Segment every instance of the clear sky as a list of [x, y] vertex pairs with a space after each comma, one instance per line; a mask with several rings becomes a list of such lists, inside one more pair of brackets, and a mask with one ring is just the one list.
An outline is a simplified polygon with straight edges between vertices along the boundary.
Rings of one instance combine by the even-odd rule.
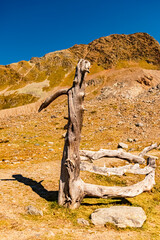
[[4, 65], [23, 60], [29, 60], [33, 57], [40, 57], [46, 54], [46, 53], [68, 48], [76, 44], [87, 44], [95, 39], [112, 34], [129, 34], [137, 32], [147, 32], [159, 42], [160, 42], [160, 0], [132, 0], [134, 1], [125, 0], [71, 0], [0, 0], [0, 64]]

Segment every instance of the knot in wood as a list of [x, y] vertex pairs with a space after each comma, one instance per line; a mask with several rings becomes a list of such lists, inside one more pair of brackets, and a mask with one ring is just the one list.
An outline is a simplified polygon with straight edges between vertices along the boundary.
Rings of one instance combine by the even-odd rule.
[[74, 160], [66, 159], [65, 165], [67, 169], [69, 174], [74, 171], [75, 167], [75, 163]]

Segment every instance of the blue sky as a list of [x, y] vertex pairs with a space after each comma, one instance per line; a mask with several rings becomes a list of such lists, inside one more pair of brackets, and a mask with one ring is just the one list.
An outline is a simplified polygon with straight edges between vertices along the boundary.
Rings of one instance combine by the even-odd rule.
[[29, 0], [25, 1], [21, 0], [0, 0], [0, 65], [4, 65], [23, 60], [29, 60], [33, 57], [40, 57], [49, 52], [68, 48], [76, 44], [87, 44], [95, 39], [112, 34], [129, 34], [137, 32], [147, 32], [159, 42], [160, 42], [160, 12], [160, 0], [135, 0], [131, 1], [121, 0], [100, 0], [96, 1], [92, 0], [80, 0], [76, 1], [70, 0]]

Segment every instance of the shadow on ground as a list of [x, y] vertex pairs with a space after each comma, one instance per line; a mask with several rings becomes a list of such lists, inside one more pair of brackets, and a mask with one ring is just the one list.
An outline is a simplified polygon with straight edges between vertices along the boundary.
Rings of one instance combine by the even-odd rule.
[[[48, 201], [57, 201], [58, 199], [58, 191], [50, 191], [46, 190], [42, 184], [40, 184], [44, 181], [42, 180], [39, 182], [36, 181], [26, 177], [24, 177], [20, 174], [16, 174], [11, 176], [15, 179], [0, 179], [2, 181], [17, 181], [26, 185], [26, 186], [30, 186], [32, 190], [42, 198], [43, 198]], [[132, 205], [132, 203], [128, 200], [124, 198], [117, 198], [112, 200], [114, 201], [104, 204], [106, 203], [83, 203], [82, 201], [81, 205], [87, 206], [96, 205], [98, 206], [103, 205], [111, 205], [109, 204], [116, 205], [124, 205], [122, 204], [128, 205]], [[87, 197], [87, 196], [85, 197], [91, 199], [92, 197]], [[96, 199], [95, 198], [95, 197], [92, 198]]]
[[39, 182], [36, 181], [29, 178], [24, 177], [20, 174], [15, 174], [17, 175], [12, 175], [13, 178], [17, 181], [31, 187], [31, 189], [41, 197], [48, 201], [57, 201], [58, 197], [58, 191], [49, 191], [45, 189], [41, 183], [43, 182], [43, 180]]
[[[131, 207], [132, 203], [130, 201], [124, 198], [116, 198], [114, 199], [115, 198], [111, 199], [114, 200], [112, 202], [104, 203], [83, 203], [83, 201], [81, 205], [88, 206], [95, 205], [99, 206], [104, 205], [125, 205], [123, 204], [128, 205], [130, 205]], [[88, 198], [90, 198], [89, 196]]]

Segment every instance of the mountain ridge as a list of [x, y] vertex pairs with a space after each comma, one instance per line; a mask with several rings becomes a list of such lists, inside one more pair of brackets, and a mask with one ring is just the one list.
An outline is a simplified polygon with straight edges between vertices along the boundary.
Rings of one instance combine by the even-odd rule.
[[[113, 34], [109, 36], [96, 39], [88, 44], [75, 45], [68, 49], [53, 52], [45, 54], [42, 58], [34, 57], [29, 61], [21, 61], [17, 63], [13, 63], [5, 66], [1, 65], [0, 68], [0, 109], [5, 108], [10, 108], [34, 102], [40, 98], [45, 96], [47, 92], [52, 90], [56, 87], [71, 86], [74, 76], [76, 64], [80, 58], [84, 58], [90, 61], [92, 65], [91, 70], [91, 74], [97, 73], [107, 69], [117, 68], [122, 69], [120, 68], [139, 67], [149, 69], [160, 69], [160, 44], [152, 37], [146, 33], [136, 33], [128, 35], [120, 34]], [[32, 90], [33, 83], [37, 85], [37, 90], [40, 86], [40, 91], [36, 92], [36, 87]]]

